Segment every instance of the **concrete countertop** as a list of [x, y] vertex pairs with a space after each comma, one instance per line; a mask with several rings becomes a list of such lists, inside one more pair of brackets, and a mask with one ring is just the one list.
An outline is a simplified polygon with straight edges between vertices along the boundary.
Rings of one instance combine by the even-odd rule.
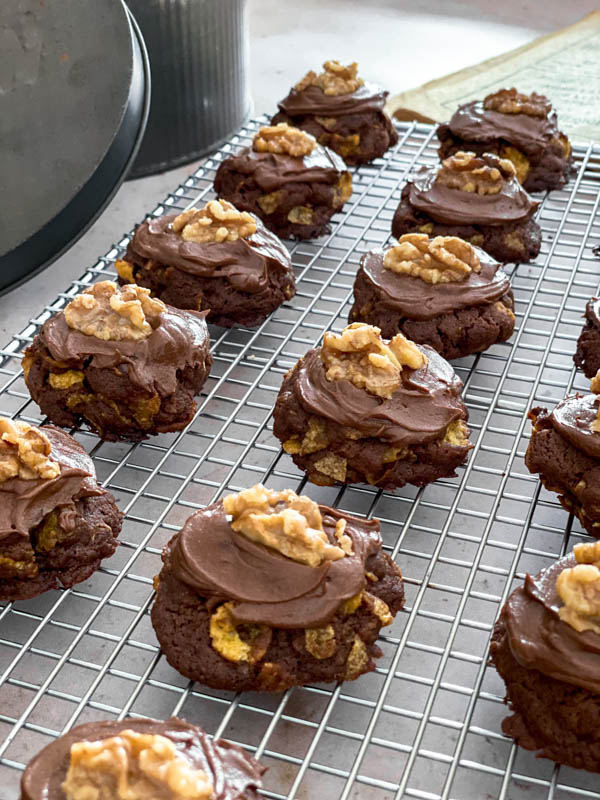
[[[460, 2], [444, 0], [426, 0], [417, 4], [406, 0], [376, 0], [366, 3], [355, 0], [305, 0], [300, 4], [284, 0], [249, 0], [251, 64], [250, 84], [256, 115], [272, 112], [276, 103], [308, 69], [317, 67], [327, 58], [359, 62], [361, 74], [396, 93], [520, 46], [540, 35], [577, 21], [598, 6], [594, 0], [574, 0], [567, 4], [560, 0], [508, 0], [504, 3], [487, 0]], [[127, 182], [122, 186], [100, 218], [71, 249], [43, 272], [0, 298], [0, 335], [4, 344], [76, 278], [151, 210], [194, 169], [197, 161], [162, 174]]]

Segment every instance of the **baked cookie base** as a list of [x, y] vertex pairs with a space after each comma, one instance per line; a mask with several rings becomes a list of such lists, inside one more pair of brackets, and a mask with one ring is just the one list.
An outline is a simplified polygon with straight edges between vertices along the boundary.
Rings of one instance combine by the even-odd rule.
[[314, 136], [320, 144], [333, 150], [341, 156], [347, 165], [353, 166], [368, 163], [381, 156], [398, 141], [398, 135], [390, 119], [383, 112], [369, 112], [350, 114], [329, 118], [327, 128], [312, 115], [292, 116], [280, 111], [273, 118], [270, 124], [275, 125], [282, 122], [304, 130]]
[[33, 598], [51, 589], [68, 588], [85, 580], [98, 569], [101, 561], [113, 554], [118, 544], [117, 539], [122, 523], [122, 515], [115, 504], [111, 495], [105, 494], [99, 496], [87, 497], [76, 502], [77, 519], [72, 534], [48, 551], [35, 551], [35, 558], [38, 568], [37, 576], [29, 578], [16, 578], [6, 577], [0, 578], [0, 601], [15, 601]]
[[513, 333], [515, 320], [513, 309], [514, 302], [512, 290], [493, 303], [473, 306], [442, 314], [427, 320], [409, 320], [399, 311], [385, 307], [385, 301], [374, 285], [365, 278], [363, 271], [359, 270], [354, 287], [354, 303], [348, 317], [349, 322], [365, 322], [380, 328], [383, 338], [390, 339], [400, 332], [416, 343], [430, 345], [448, 361], [484, 351], [494, 344], [506, 341]]
[[532, 219], [495, 226], [489, 225], [449, 225], [436, 222], [427, 215], [412, 208], [407, 198], [403, 196], [394, 215], [392, 223], [392, 233], [397, 239], [405, 233], [414, 232], [426, 233], [432, 236], [458, 236], [483, 249], [499, 262], [523, 263], [534, 259], [539, 253], [541, 245], [541, 230], [538, 224]]
[[585, 324], [578, 339], [576, 351], [573, 357], [574, 364], [583, 371], [586, 377], [590, 379], [594, 377], [600, 369], [600, 329], [591, 320], [587, 319]]
[[[219, 654], [212, 645], [209, 628], [211, 615], [217, 610], [214, 601], [210, 609], [205, 599], [179, 580], [165, 567], [160, 574], [156, 599], [151, 611], [152, 625], [169, 664], [184, 676], [216, 689], [236, 691], [283, 691], [293, 686], [322, 682], [332, 682], [354, 679], [375, 668], [375, 660], [382, 655], [376, 641], [382, 622], [364, 603], [352, 614], [337, 613], [330, 623], [335, 633], [336, 651], [329, 658], [317, 658], [305, 648], [305, 629], [295, 630], [273, 629], [270, 643], [263, 657], [255, 663], [228, 660]], [[380, 552], [369, 560], [367, 570], [379, 579], [367, 584], [366, 591], [385, 602], [394, 615], [404, 603], [404, 591], [400, 571], [386, 554]], [[357, 636], [364, 645], [364, 652], [358, 661], [352, 648]]]
[[560, 502], [567, 512], [574, 514], [590, 535], [600, 539], [600, 463], [576, 448], [559, 434], [553, 427], [547, 409], [535, 408], [528, 414], [534, 426], [525, 458], [525, 463], [531, 473], [538, 474], [543, 485], [549, 490], [558, 494]]
[[506, 685], [506, 701], [515, 714], [502, 722], [502, 731], [525, 749], [537, 751], [537, 755], [577, 769], [600, 772], [600, 696], [579, 687], [549, 677], [537, 670], [524, 668], [512, 654], [502, 613], [494, 631], [490, 649], [491, 660]]

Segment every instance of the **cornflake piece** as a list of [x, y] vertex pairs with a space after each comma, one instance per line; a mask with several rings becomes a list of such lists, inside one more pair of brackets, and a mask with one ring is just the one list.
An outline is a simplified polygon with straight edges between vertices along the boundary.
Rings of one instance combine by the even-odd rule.
[[132, 800], [214, 800], [214, 787], [204, 771], [192, 768], [185, 758], [177, 752], [175, 745], [169, 738], [156, 734], [144, 734], [125, 729], [117, 736], [97, 741], [76, 742], [71, 746], [69, 768], [62, 788], [67, 800], [108, 800], [114, 798]]
[[484, 99], [483, 104], [485, 109], [499, 112], [505, 114], [525, 114], [529, 116], [536, 117], [545, 118], [552, 108], [550, 101], [543, 95], [538, 94], [534, 92], [528, 95], [518, 92], [514, 87], [510, 89], [503, 89], [488, 95]]
[[363, 323], [357, 322], [346, 327], [340, 335], [330, 332], [325, 333], [321, 353], [321, 358], [326, 369], [326, 378], [331, 381], [348, 380], [356, 386], [380, 397], [389, 398], [401, 385], [401, 373], [404, 366], [417, 370], [427, 365], [427, 358], [415, 344], [399, 333], [387, 343], [381, 338], [380, 328]]
[[[559, 610], [559, 618], [578, 631], [592, 630], [600, 635], [600, 569], [596, 563], [579, 563], [574, 567], [563, 570], [558, 576], [556, 583], [557, 592], [564, 604]], [[576, 555], [577, 561], [581, 557], [587, 557], [581, 549]], [[591, 557], [598, 557], [599, 553], [595, 550]]]
[[337, 560], [352, 552], [352, 541], [344, 532], [346, 523], [344, 519], [337, 520], [335, 534], [340, 546], [331, 545], [324, 530], [319, 506], [307, 496], [297, 494], [291, 490], [276, 492], [258, 484], [251, 488], [223, 498], [225, 512], [233, 517], [231, 524], [232, 529], [252, 540], [278, 551], [283, 555], [300, 563], [315, 567], [326, 561]]
[[457, 153], [443, 160], [436, 177], [436, 183], [452, 188], [481, 195], [491, 195], [498, 194], [502, 189], [504, 182], [515, 176], [516, 172], [514, 165], [507, 159], [502, 159], [492, 153], [484, 153], [481, 157], [470, 151], [458, 151]]
[[282, 122], [274, 126], [262, 126], [253, 138], [253, 149], [257, 152], [267, 152], [275, 154], [284, 154], [296, 157], [308, 155], [312, 152], [316, 145], [316, 139], [304, 131]]
[[178, 215], [171, 224], [172, 230], [181, 236], [184, 240], [198, 243], [231, 242], [251, 237], [257, 231], [257, 221], [249, 212], [241, 212], [226, 200], [211, 200], [201, 209], [192, 208]]
[[122, 287], [111, 281], [103, 281], [95, 284], [74, 298], [64, 309], [64, 315], [68, 326], [73, 329], [102, 340], [118, 341], [125, 340], [141, 340], [147, 338], [160, 323], [161, 314], [167, 309], [161, 300], [151, 298], [149, 289], [140, 287], [135, 284], [128, 284]]
[[311, 70], [295, 86], [296, 91], [302, 91], [311, 86], [316, 86], [322, 90], [325, 95], [334, 96], [352, 93], [364, 84], [364, 80], [357, 77], [358, 68], [357, 61], [345, 66], [335, 60], [330, 60], [323, 63], [324, 70], [320, 75]]
[[385, 268], [399, 274], [406, 274], [417, 277], [430, 284], [444, 283], [464, 280], [472, 272], [479, 272], [481, 268], [480, 261], [474, 246], [455, 236], [437, 236], [431, 240], [427, 234], [417, 233], [407, 233], [399, 238], [398, 244], [386, 251], [383, 259]]
[[21, 421], [12, 420], [0, 416], [0, 483], [16, 477], [27, 480], [41, 479], [51, 479], [57, 477], [60, 472], [60, 467], [57, 462], [50, 460], [51, 446], [49, 439], [41, 430]]

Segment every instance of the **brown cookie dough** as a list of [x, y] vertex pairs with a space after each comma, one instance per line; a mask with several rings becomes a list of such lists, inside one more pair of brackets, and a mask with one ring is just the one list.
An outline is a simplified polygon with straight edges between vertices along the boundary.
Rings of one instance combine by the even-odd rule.
[[574, 362], [577, 367], [581, 369], [588, 378], [593, 378], [600, 369], [600, 301], [595, 297], [590, 299], [586, 305], [585, 316], [586, 321], [578, 339], [576, 352], [573, 357]]

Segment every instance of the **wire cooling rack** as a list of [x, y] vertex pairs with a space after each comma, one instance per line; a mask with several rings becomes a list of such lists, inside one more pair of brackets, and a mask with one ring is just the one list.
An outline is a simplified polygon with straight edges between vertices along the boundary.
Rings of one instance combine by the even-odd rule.
[[[158, 436], [138, 445], [104, 443], [86, 430], [74, 434], [93, 456], [100, 480], [117, 498], [126, 515], [119, 551], [90, 579], [70, 590], [3, 607], [0, 618], [0, 798], [16, 798], [22, 766], [41, 748], [74, 724], [101, 718], [180, 715], [247, 748], [270, 768], [265, 780], [265, 797], [304, 800], [385, 800], [407, 798], [467, 800], [600, 798], [597, 777], [534, 758], [501, 735], [503, 684], [486, 662], [490, 633], [501, 604], [526, 571], [538, 571], [586, 535], [526, 469], [522, 460], [529, 434], [528, 409], [536, 404], [553, 405], [569, 390], [587, 388], [587, 382], [574, 372], [572, 358], [586, 300], [599, 290], [600, 263], [591, 250], [600, 244], [600, 148], [577, 146], [574, 152], [576, 170], [567, 186], [544, 197], [537, 217], [543, 231], [542, 251], [535, 263], [512, 269], [517, 321], [512, 340], [454, 364], [464, 382], [474, 449], [456, 479], [441, 480], [421, 490], [409, 486], [393, 495], [365, 486], [326, 488], [309, 485], [272, 435], [270, 415], [283, 374], [330, 328], [340, 330], [347, 321], [354, 277], [362, 252], [386, 242], [404, 178], [415, 165], [436, 163], [436, 141], [430, 125], [401, 124], [399, 145], [382, 159], [354, 171], [354, 194], [325, 237], [291, 246], [298, 292], [257, 330], [211, 328], [214, 365], [194, 420], [183, 433]], [[379, 640], [384, 653], [375, 672], [347, 684], [298, 687], [281, 695], [221, 693], [187, 681], [168, 666], [160, 652], [149, 621], [153, 577], [160, 569], [160, 549], [193, 511], [225, 494], [262, 481], [272, 488], [290, 487], [343, 510], [380, 519], [385, 549], [404, 570], [407, 605]], [[39, 423], [42, 419], [23, 382], [19, 355], [46, 320], [89, 283], [115, 276], [113, 265], [128, 243], [127, 235], [1, 351], [0, 413]], [[152, 212], [156, 216], [209, 198], [216, 167], [230, 153], [249, 142], [259, 122], [247, 126]]]

